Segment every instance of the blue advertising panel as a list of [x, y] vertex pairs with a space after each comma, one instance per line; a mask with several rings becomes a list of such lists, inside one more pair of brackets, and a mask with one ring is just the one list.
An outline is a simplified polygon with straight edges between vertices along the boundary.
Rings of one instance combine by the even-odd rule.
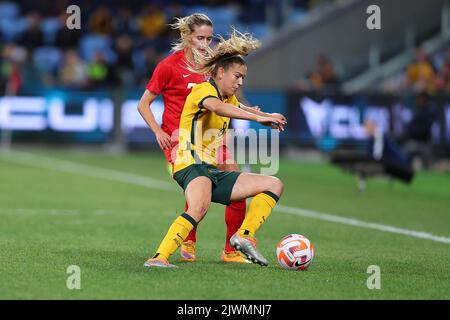
[[[404, 134], [407, 126], [413, 117], [416, 107], [414, 97], [401, 98], [393, 96], [372, 95], [358, 96], [331, 95], [323, 96], [317, 94], [302, 92], [290, 92], [288, 98], [288, 127], [287, 136], [290, 141], [316, 146], [322, 149], [333, 149], [343, 144], [355, 144], [364, 143], [368, 138], [363, 124], [369, 120], [373, 122], [387, 134], [394, 138], [401, 138]], [[435, 144], [443, 144], [450, 145], [450, 101], [444, 97], [430, 100], [429, 106], [437, 116], [431, 126], [431, 142]]]
[[7, 130], [12, 132], [13, 139], [19, 141], [42, 142], [76, 142], [97, 143], [107, 141], [113, 128], [113, 113], [114, 109], [112, 100], [104, 94], [88, 93], [54, 92], [44, 96], [23, 96], [11, 97], [5, 96], [0, 98], [0, 130]]
[[[0, 134], [6, 131], [12, 132], [13, 141], [75, 143], [105, 143], [114, 140], [114, 131], [121, 133], [126, 143], [147, 146], [156, 146], [155, 137], [137, 110], [138, 103], [142, 93], [141, 89], [119, 94], [112, 92], [93, 92], [51, 91], [35, 95], [11, 97], [0, 97]], [[385, 133], [395, 137], [401, 137], [414, 113], [414, 99], [378, 95], [348, 96], [338, 95], [324, 96], [302, 92], [288, 92], [249, 91], [244, 93], [246, 103], [259, 106], [265, 111], [283, 113], [288, 117], [288, 126], [280, 137], [280, 143], [298, 143], [318, 147], [322, 149], [332, 149], [347, 143], [363, 143], [367, 138], [363, 125], [366, 120], [374, 121]], [[433, 99], [432, 106], [436, 111], [437, 117], [432, 126], [432, 143], [450, 146], [450, 100], [444, 97]], [[151, 106], [157, 123], [161, 124], [164, 107], [162, 99], [158, 97]], [[244, 131], [249, 128], [260, 129], [264, 127], [256, 123], [242, 120], [233, 120], [232, 127]]]

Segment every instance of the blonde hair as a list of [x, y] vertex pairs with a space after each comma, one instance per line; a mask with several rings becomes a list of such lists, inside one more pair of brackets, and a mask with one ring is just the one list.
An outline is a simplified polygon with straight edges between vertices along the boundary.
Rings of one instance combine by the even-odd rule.
[[198, 52], [197, 50], [193, 50], [196, 67], [190, 68], [194, 72], [202, 74], [210, 74], [213, 78], [216, 74], [219, 67], [227, 68], [230, 64], [235, 63], [245, 64], [243, 57], [247, 55], [261, 46], [260, 41], [248, 33], [242, 33], [234, 29], [233, 29], [229, 39], [225, 40], [222, 36], [219, 36], [219, 44], [214, 49], [206, 48], [206, 54]]
[[175, 23], [171, 24], [172, 29], [178, 29], [180, 33], [180, 39], [172, 45], [172, 51], [178, 51], [183, 50], [190, 45], [190, 41], [189, 37], [195, 30], [195, 26], [201, 26], [205, 25], [209, 26], [213, 26], [212, 22], [208, 16], [204, 14], [200, 13], [194, 13], [194, 14], [181, 18], [175, 18]]

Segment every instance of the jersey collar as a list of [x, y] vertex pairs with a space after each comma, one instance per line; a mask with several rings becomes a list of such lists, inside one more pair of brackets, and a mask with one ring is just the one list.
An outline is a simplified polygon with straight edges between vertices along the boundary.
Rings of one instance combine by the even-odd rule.
[[219, 98], [221, 100], [223, 100], [218, 88], [216, 83], [212, 77], [211, 77], [209, 81], [213, 86], [216, 90]]
[[193, 67], [194, 67], [194, 64], [189, 61], [184, 50], [180, 50], [179, 53], [180, 51], [180, 56], [182, 60], [186, 65], [186, 66]]

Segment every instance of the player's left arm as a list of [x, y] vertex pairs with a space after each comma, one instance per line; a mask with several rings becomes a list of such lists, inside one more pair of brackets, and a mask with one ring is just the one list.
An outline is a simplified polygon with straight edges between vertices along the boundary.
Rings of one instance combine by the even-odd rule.
[[215, 113], [220, 116], [225, 117], [238, 119], [255, 121], [266, 126], [269, 126], [280, 131], [283, 131], [286, 124], [286, 120], [282, 120], [270, 115], [266, 116], [248, 112], [237, 107], [237, 105], [230, 103], [225, 103], [220, 100], [214, 96], [208, 96], [202, 99], [201, 106]]
[[249, 107], [239, 102], [239, 108], [246, 111], [257, 115], [264, 116], [270, 116], [275, 117], [281, 120], [286, 121], [286, 117], [283, 115], [279, 113], [267, 113], [262, 111], [259, 106]]
[[277, 113], [273, 113], [271, 114], [263, 112], [259, 106], [249, 106], [249, 102], [248, 101], [245, 97], [242, 89], [240, 88], [236, 91], [235, 95], [236, 101], [238, 104], [239, 108], [240, 108], [248, 112], [263, 116], [267, 116], [269, 115], [274, 116], [279, 119], [285, 121], [286, 121], [286, 117], [284, 115]]

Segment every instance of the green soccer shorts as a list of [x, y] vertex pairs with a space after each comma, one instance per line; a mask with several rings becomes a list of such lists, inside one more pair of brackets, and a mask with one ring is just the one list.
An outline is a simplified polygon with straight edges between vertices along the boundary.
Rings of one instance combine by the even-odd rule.
[[222, 171], [210, 164], [202, 163], [204, 164], [193, 164], [175, 173], [173, 177], [181, 187], [185, 190], [190, 182], [197, 177], [204, 176], [208, 178], [212, 181], [212, 202], [228, 205], [231, 203], [231, 196], [232, 190], [237, 179], [241, 172], [228, 172]]

